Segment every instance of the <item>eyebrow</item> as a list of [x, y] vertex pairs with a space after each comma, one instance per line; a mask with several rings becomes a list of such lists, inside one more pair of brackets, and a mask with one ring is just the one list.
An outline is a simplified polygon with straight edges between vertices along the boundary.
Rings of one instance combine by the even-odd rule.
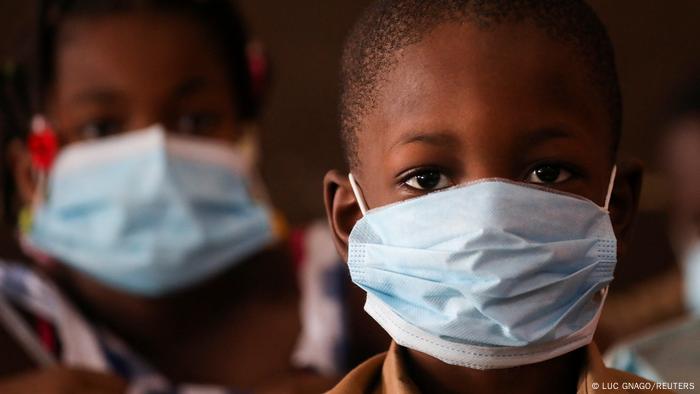
[[[415, 143], [423, 143], [439, 147], [448, 147], [460, 144], [460, 140], [448, 131], [429, 132], [419, 131], [411, 131], [400, 137], [401, 138], [388, 149], [390, 150], [402, 146]], [[553, 127], [545, 127], [518, 137], [516, 142], [518, 146], [530, 147], [541, 144], [548, 141], [559, 139], [567, 139], [575, 137], [574, 133], [561, 128]]]
[[415, 143], [423, 143], [439, 147], [446, 147], [460, 144], [459, 140], [454, 134], [447, 131], [428, 132], [418, 131], [413, 131], [401, 136], [398, 141], [391, 146], [389, 150], [393, 149], [397, 147]]
[[[113, 104], [118, 101], [123, 97], [123, 94], [113, 89], [107, 88], [95, 88], [76, 94], [71, 100], [76, 103], [95, 102], [106, 105]], [[180, 99], [193, 95], [204, 89], [207, 86], [208, 82], [205, 77], [194, 77], [187, 80], [176, 87], [173, 92], [173, 95]]]
[[112, 104], [120, 100], [123, 95], [114, 90], [106, 88], [95, 88], [77, 94], [70, 100], [76, 103], [97, 102], [103, 104]]
[[181, 99], [186, 97], [191, 96], [199, 92], [205, 88], [208, 84], [207, 78], [202, 77], [192, 77], [179, 85], [175, 88], [173, 93], [175, 97]]
[[519, 146], [523, 146], [528, 147], [541, 144], [550, 140], [574, 138], [575, 136], [573, 133], [564, 129], [553, 127], [545, 128], [538, 129], [530, 133], [525, 134], [519, 137], [517, 142]]

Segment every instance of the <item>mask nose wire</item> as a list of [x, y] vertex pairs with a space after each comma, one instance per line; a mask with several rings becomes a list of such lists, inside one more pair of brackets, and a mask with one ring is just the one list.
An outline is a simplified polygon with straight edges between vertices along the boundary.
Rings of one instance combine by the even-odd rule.
[[[364, 198], [361, 190], [355, 178], [351, 172], [348, 176], [350, 184], [359, 207], [364, 217], [367, 213], [368, 209]], [[617, 166], [615, 165], [612, 170], [607, 193], [606, 196], [604, 209], [609, 212], [609, 207], [613, 189], [617, 174]], [[601, 298], [601, 303], [604, 303], [607, 296], [609, 289], [609, 285], [600, 290]]]
[[361, 212], [363, 216], [367, 213], [368, 209], [364, 198], [361, 190], [354, 177], [351, 172], [348, 176], [350, 183], [352, 189], [357, 202], [360, 208]]
[[614, 184], [616, 179], [617, 171], [617, 167], [618, 166], [614, 165], [612, 170], [610, 179], [607, 193], [606, 195], [604, 209], [609, 212], [609, 208], [612, 194], [614, 188]]

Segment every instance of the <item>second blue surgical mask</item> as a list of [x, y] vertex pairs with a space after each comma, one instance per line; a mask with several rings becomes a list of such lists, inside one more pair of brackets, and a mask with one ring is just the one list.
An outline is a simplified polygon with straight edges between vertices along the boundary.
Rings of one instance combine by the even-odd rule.
[[681, 264], [684, 281], [684, 293], [686, 306], [693, 315], [700, 315], [700, 240], [695, 240], [687, 249], [684, 253]]
[[[616, 263], [616, 240], [607, 209], [581, 197], [503, 180], [485, 180], [371, 210], [357, 223], [350, 234], [348, 262], [353, 281], [367, 292], [366, 311], [401, 345], [423, 352], [450, 364], [482, 369], [505, 368], [548, 360], [588, 344], [591, 340]], [[359, 188], [351, 177], [357, 199], [364, 211], [366, 207]]]
[[139, 295], [160, 296], [198, 283], [234, 265], [273, 242], [270, 211], [251, 195], [249, 181], [252, 164], [231, 145], [204, 140], [169, 136], [161, 127], [154, 127], [143, 131], [137, 131], [118, 136], [70, 145], [61, 152], [50, 175], [47, 200], [35, 209], [32, 227], [26, 238], [33, 247], [113, 287]]

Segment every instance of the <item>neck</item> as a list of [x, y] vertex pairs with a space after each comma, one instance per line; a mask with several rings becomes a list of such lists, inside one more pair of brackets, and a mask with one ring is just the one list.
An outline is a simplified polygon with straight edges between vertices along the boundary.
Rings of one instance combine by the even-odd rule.
[[579, 349], [548, 361], [511, 368], [486, 370], [480, 370], [451, 365], [445, 363], [435, 358], [411, 349], [404, 349], [406, 353], [407, 366], [410, 375], [422, 392], [461, 393], [478, 394], [499, 394], [512, 393], [515, 387], [520, 394], [576, 392], [579, 374], [585, 363], [585, 349]]
[[[293, 265], [281, 246], [262, 252], [215, 278], [193, 288], [167, 297], [152, 299], [137, 297], [108, 288], [74, 271], [64, 274], [63, 287], [93, 323], [102, 324], [127, 342], [137, 353], [148, 356], [150, 362], [172, 379], [226, 384], [240, 387], [255, 384], [256, 372], [268, 373], [266, 365], [252, 365], [250, 360], [268, 358], [272, 368], [280, 369], [288, 366], [288, 354], [291, 350], [298, 331], [298, 296]], [[258, 344], [271, 336], [277, 336], [275, 355], [249, 353], [265, 353], [261, 347], [251, 348], [250, 344]], [[241, 375], [240, 371], [249, 371]]]
[[252, 303], [268, 303], [280, 300], [292, 293], [296, 293], [293, 270], [289, 257], [282, 248], [278, 246], [261, 252], [213, 278], [191, 288], [172, 294], [156, 298], [141, 297], [110, 288], [74, 270], [66, 270], [61, 276], [62, 287], [84, 312], [92, 319], [136, 339], [143, 338], [152, 343], [155, 334], [158, 337], [168, 336], [162, 327], [178, 327], [178, 335], [191, 330], [196, 331], [207, 324], [222, 318], [222, 312]]

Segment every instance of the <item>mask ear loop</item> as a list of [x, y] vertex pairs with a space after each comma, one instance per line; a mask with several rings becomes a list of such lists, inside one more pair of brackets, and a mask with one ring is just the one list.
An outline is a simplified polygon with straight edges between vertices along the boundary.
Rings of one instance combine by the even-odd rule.
[[612, 194], [614, 188], [614, 184], [616, 179], [617, 171], [617, 165], [613, 166], [613, 167], [610, 179], [604, 207], [605, 211], [609, 212], [609, 208]]
[[363, 216], [367, 213], [368, 209], [361, 190], [354, 177], [351, 172], [348, 176], [350, 183], [352, 189], [357, 202], [363, 215]]
[[[614, 164], [611, 175], [608, 189], [606, 197], [605, 202], [604, 210], [609, 213], [609, 210], [611, 198], [617, 173], [617, 166]], [[609, 286], [604, 287], [606, 288], [601, 289], [601, 306], [605, 302], [609, 290]]]

